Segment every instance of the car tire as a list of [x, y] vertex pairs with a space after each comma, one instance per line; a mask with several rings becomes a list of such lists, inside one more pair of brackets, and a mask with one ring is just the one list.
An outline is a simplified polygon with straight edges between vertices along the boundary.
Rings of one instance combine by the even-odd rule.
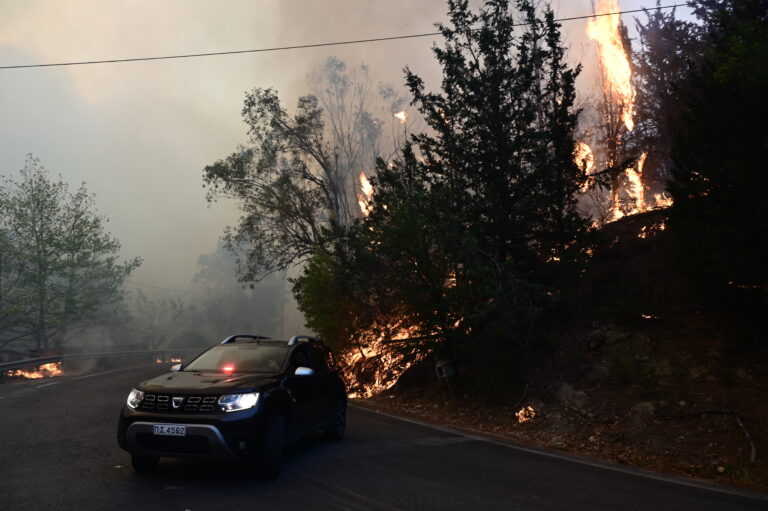
[[268, 424], [263, 446], [262, 451], [259, 456], [258, 471], [260, 476], [267, 479], [274, 479], [278, 477], [283, 452], [285, 428], [285, 418], [278, 416], [271, 418]]
[[329, 420], [329, 422], [324, 431], [327, 438], [333, 441], [338, 441], [344, 438], [346, 426], [347, 402], [339, 396], [334, 407], [333, 415]]
[[138, 473], [149, 473], [154, 471], [157, 469], [159, 462], [159, 458], [157, 457], [136, 455], [132, 455], [131, 461], [134, 471]]

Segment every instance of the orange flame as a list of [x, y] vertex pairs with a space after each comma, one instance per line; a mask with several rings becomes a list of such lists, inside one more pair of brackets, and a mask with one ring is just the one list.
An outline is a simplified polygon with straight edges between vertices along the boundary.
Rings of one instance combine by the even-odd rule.
[[645, 203], [644, 196], [644, 188], [642, 182], [642, 174], [645, 161], [647, 156], [647, 152], [643, 152], [637, 162], [637, 169], [626, 169], [626, 175], [630, 184], [628, 192], [634, 202], [634, 206], [630, 212], [630, 214], [647, 210]]
[[[590, 146], [584, 142], [577, 142], [575, 152], [574, 160], [577, 165], [584, 170], [587, 177], [593, 173], [595, 166], [595, 161], [593, 152]], [[586, 192], [590, 186], [589, 180], [585, 180], [584, 184], [580, 187], [582, 192]]]
[[[409, 357], [402, 352], [394, 349], [387, 345], [384, 334], [381, 334], [359, 349], [351, 349], [342, 356], [344, 377], [351, 389], [356, 389], [348, 394], [348, 398], [367, 398], [390, 389], [396, 384], [402, 374], [414, 364], [422, 360], [425, 355], [419, 353], [413, 357]], [[373, 370], [372, 381], [362, 381], [358, 378], [356, 369], [368, 360], [376, 361]], [[398, 340], [406, 339], [416, 334], [416, 328], [401, 328], [390, 340]]]
[[372, 201], [374, 190], [373, 186], [363, 172], [360, 172], [359, 179], [362, 193], [358, 195], [358, 202], [361, 210], [364, 216], [368, 216], [373, 208]]
[[532, 406], [526, 406], [516, 413], [515, 414], [518, 420], [518, 423], [524, 423], [532, 420], [536, 416], [536, 412]]
[[601, 16], [590, 19], [587, 24], [587, 35], [597, 42], [598, 61], [603, 77], [603, 86], [608, 95], [616, 98], [615, 102], [621, 106], [621, 117], [627, 130], [630, 131], [634, 128], [633, 113], [635, 93], [631, 80], [631, 67], [622, 40], [620, 30], [620, 15], [609, 16], [605, 14], [621, 11], [618, 0], [597, 0], [596, 14]]
[[181, 358], [174, 357], [170, 359], [170, 362], [174, 363], [178, 363], [182, 362]]
[[406, 111], [399, 111], [401, 112], [394, 113], [394, 117], [398, 119], [399, 120], [401, 124], [406, 124], [408, 115]]
[[669, 207], [673, 205], [673, 198], [665, 194], [654, 194], [654, 203], [655, 203], [654, 207], [657, 209], [661, 209]]
[[8, 371], [7, 375], [10, 377], [17, 377], [29, 379], [37, 379], [60, 376], [64, 373], [63, 372], [60, 367], [62, 362], [54, 362], [52, 363], [43, 364], [32, 370], [21, 369]]

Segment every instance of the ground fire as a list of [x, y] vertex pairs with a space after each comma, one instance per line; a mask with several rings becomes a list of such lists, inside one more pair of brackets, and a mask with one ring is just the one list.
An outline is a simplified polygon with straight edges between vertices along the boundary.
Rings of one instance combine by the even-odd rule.
[[64, 373], [61, 368], [61, 362], [51, 362], [53, 363], [42, 364], [33, 369], [23, 369], [11, 370], [7, 372], [7, 376], [10, 377], [30, 379], [39, 379], [60, 376]]

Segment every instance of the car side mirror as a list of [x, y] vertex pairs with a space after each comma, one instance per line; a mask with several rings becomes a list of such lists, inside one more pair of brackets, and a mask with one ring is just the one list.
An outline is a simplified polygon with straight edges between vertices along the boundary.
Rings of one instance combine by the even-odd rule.
[[172, 366], [171, 365], [170, 371], [175, 372], [179, 372], [182, 370], [183, 366], [182, 364], [176, 364]]
[[295, 369], [294, 376], [301, 377], [312, 376], [316, 373], [315, 372], [312, 368], [302, 366]]

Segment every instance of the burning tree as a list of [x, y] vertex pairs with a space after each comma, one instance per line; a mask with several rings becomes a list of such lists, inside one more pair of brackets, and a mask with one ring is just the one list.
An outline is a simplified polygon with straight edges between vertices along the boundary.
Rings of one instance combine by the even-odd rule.
[[[589, 20], [587, 26], [587, 35], [596, 42], [599, 73], [598, 84], [598, 96], [595, 109], [596, 119], [591, 127], [585, 131], [582, 143], [584, 147], [577, 153], [577, 161], [590, 176], [590, 185], [584, 190], [591, 200], [599, 224], [618, 219], [625, 215], [640, 212], [656, 205], [668, 205], [667, 200], [658, 193], [651, 202], [646, 199], [646, 189], [652, 180], [646, 177], [649, 151], [649, 131], [654, 127], [648, 120], [652, 115], [646, 112], [639, 115], [636, 103], [638, 96], [642, 99], [641, 106], [647, 109], [658, 91], [652, 91], [649, 86], [656, 83], [657, 77], [649, 77], [649, 53], [645, 52], [640, 59], [642, 72], [639, 82], [644, 86], [639, 95], [635, 84], [638, 80], [632, 64], [632, 50], [626, 27], [621, 21], [620, 15], [609, 15], [620, 11], [618, 0], [598, 0], [596, 7], [596, 17]], [[658, 151], [654, 151], [651, 161], [654, 176], [661, 162]], [[643, 137], [639, 137], [634, 131], [638, 116], [644, 121], [641, 125]], [[645, 34], [644, 43], [648, 42], [648, 31], [641, 30], [641, 34]], [[600, 192], [604, 188], [608, 188], [608, 196], [604, 197]]]
[[534, 325], [580, 254], [577, 243], [585, 225], [575, 210], [576, 196], [584, 177], [574, 160], [576, 122], [574, 82], [578, 71], [564, 65], [564, 50], [552, 11], [546, 8], [540, 18], [529, 1], [519, 1], [513, 10], [505, 0], [489, 0], [479, 12], [471, 12], [466, 1], [449, 1], [450, 26], [438, 25], [446, 43], [433, 51], [444, 72], [441, 92], [427, 92], [420, 77], [408, 69], [406, 79], [414, 102], [431, 131], [414, 134], [397, 162], [379, 161], [371, 195], [362, 197], [362, 205], [368, 215], [362, 224], [344, 234], [354, 240], [354, 251], [330, 250], [315, 258], [299, 281], [302, 308], [312, 325], [336, 325], [321, 305], [328, 292], [344, 296], [356, 331], [382, 332], [357, 351], [383, 359], [411, 348], [423, 354], [432, 351], [472, 368], [475, 382], [507, 381], [533, 337]]

